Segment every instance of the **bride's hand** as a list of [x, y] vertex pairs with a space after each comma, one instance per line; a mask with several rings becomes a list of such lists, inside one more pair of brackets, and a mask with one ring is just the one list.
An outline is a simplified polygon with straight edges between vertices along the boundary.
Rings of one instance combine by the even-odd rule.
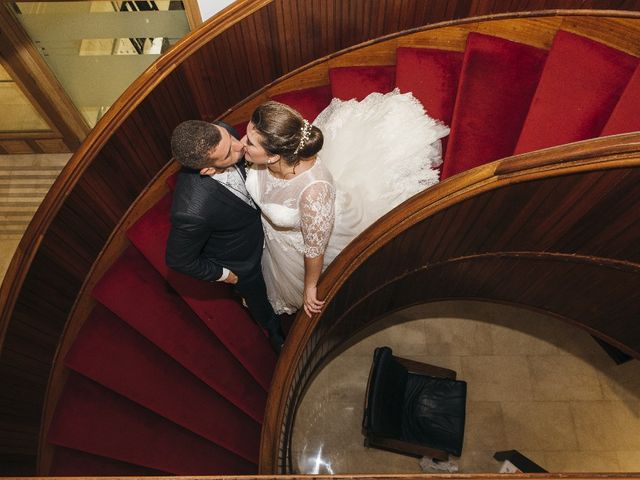
[[314, 286], [305, 287], [304, 292], [304, 309], [307, 315], [310, 317], [315, 313], [321, 312], [320, 311], [325, 302], [317, 298], [317, 288], [314, 284]]

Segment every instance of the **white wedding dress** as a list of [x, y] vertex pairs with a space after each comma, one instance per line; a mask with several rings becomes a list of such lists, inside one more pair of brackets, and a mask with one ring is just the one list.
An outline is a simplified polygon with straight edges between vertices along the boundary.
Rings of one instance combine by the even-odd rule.
[[254, 166], [249, 170], [246, 183], [247, 190], [261, 209], [265, 236], [265, 247], [262, 264], [269, 299], [277, 313], [292, 313], [302, 306], [305, 256], [314, 257], [324, 254], [324, 269], [339, 254], [346, 245], [374, 221], [410, 197], [438, 182], [438, 166], [442, 163], [440, 139], [449, 133], [449, 128], [427, 116], [422, 106], [410, 93], [401, 94], [396, 90], [387, 94], [371, 94], [361, 102], [333, 100], [314, 122], [324, 133], [324, 145], [312, 167], [290, 180], [277, 179], [263, 166]]

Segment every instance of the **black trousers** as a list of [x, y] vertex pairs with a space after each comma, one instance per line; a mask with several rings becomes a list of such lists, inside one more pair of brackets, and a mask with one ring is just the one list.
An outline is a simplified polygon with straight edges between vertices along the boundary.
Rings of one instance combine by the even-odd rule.
[[253, 318], [256, 322], [270, 333], [275, 332], [279, 324], [279, 320], [267, 298], [266, 288], [261, 269], [257, 273], [248, 278], [242, 279], [235, 285], [235, 289], [245, 300], [250, 313]]

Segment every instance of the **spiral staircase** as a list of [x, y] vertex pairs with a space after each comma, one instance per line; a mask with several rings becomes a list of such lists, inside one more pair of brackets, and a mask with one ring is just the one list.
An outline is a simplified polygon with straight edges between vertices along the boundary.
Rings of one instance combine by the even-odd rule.
[[[111, 238], [118, 248], [105, 248], [85, 283], [58, 349], [57, 364], [51, 376], [40, 441], [41, 473], [52, 475], [251, 475], [259, 472], [261, 435], [276, 434], [270, 429], [262, 430], [270, 389], [283, 389], [282, 383], [272, 384], [277, 359], [264, 335], [226, 285], [206, 284], [169, 270], [164, 263], [175, 164], [164, 168], [120, 222], [121, 238]], [[632, 41], [615, 43], [616, 35], [588, 35], [573, 28], [563, 29], [562, 16], [511, 19], [505, 28], [526, 29], [527, 21], [542, 33], [532, 39], [523, 33], [517, 41], [497, 28], [482, 30], [483, 22], [445, 26], [441, 32], [427, 31], [427, 37], [446, 37], [455, 29], [456, 40], [441, 48], [420, 45], [425, 32], [410, 32], [386, 42], [397, 46], [376, 56], [376, 45], [355, 49], [304, 68], [223, 116], [243, 130], [249, 109], [269, 97], [292, 105], [311, 120], [334, 98], [360, 99], [372, 92], [411, 91], [431, 115], [452, 127], [445, 145], [441, 178], [453, 180], [436, 187], [444, 199], [448, 186], [492, 161], [578, 141], [640, 130], [640, 48], [627, 47]], [[640, 18], [634, 17], [620, 23], [620, 32], [633, 31], [631, 38], [640, 38]], [[637, 252], [620, 259], [631, 269], [639, 269]], [[163, 136], [170, 126], [149, 126], [149, 136]], [[629, 200], [640, 197], [637, 187], [625, 182]], [[282, 358], [289, 360], [299, 348], [288, 343]], [[327, 69], [326, 84], [312, 73], [320, 67]], [[551, 222], [560, 223], [554, 212], [540, 212]], [[627, 232], [638, 238], [638, 224], [630, 223]], [[391, 215], [403, 222], [402, 205]], [[132, 188], [125, 177], [132, 172], [124, 172], [123, 189]]]

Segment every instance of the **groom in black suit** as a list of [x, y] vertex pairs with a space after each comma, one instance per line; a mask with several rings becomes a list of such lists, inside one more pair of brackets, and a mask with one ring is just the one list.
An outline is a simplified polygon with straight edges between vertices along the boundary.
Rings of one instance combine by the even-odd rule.
[[190, 120], [179, 124], [172, 134], [171, 145], [174, 158], [182, 166], [174, 192], [171, 213], [172, 226], [167, 244], [166, 261], [168, 266], [180, 272], [205, 281], [230, 283], [243, 296], [254, 320], [267, 330], [272, 346], [279, 352], [284, 341], [279, 319], [268, 302], [261, 266], [261, 259], [264, 239], [260, 213], [248, 194], [244, 182], [246, 176], [243, 147], [235, 130], [222, 122], [215, 124], [197, 120]]

